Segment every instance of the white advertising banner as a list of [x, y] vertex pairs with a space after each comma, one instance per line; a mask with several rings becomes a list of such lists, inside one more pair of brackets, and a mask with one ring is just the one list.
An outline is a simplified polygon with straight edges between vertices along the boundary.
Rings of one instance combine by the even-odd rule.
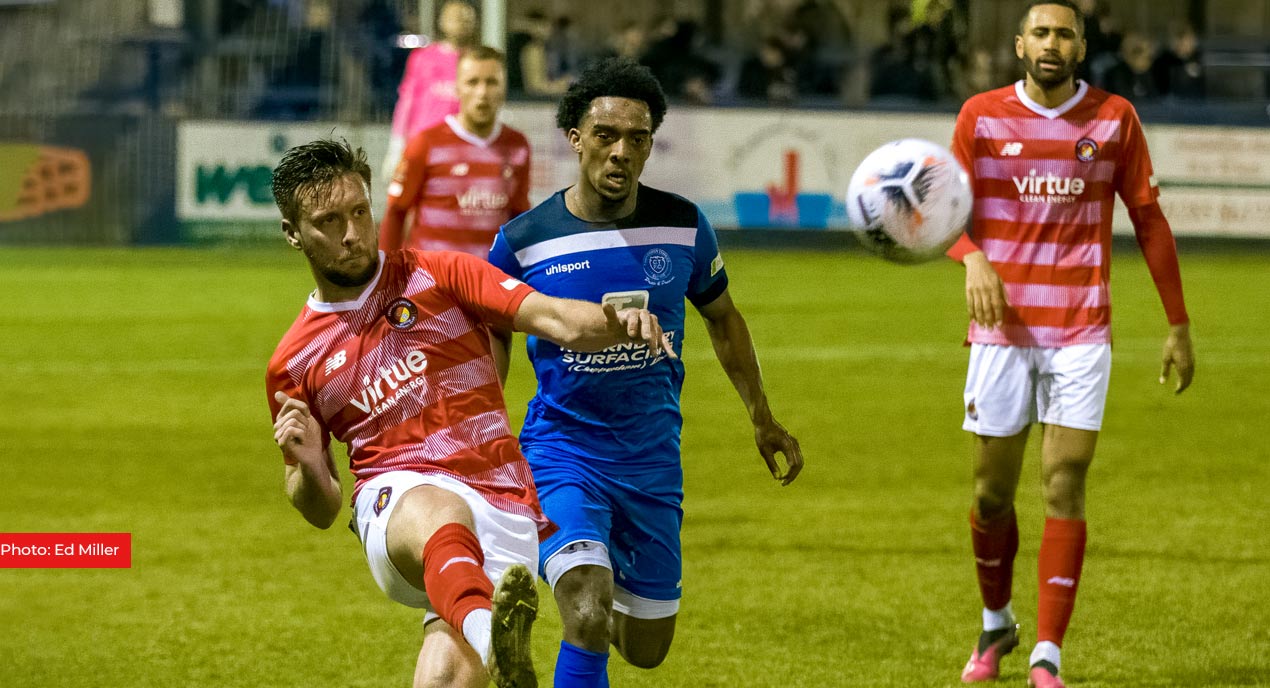
[[[1161, 186], [1161, 205], [1175, 232], [1180, 235], [1244, 237], [1270, 237], [1270, 129], [1246, 129], [1219, 127], [1154, 126], [1145, 128], [1156, 174]], [[1117, 228], [1132, 231], [1123, 208], [1117, 222]]]
[[[732, 109], [673, 108], [655, 138], [654, 150], [641, 179], [648, 185], [676, 192], [696, 202], [719, 229], [755, 227], [847, 228], [847, 219], [841, 195], [855, 166], [873, 149], [895, 138], [926, 138], [946, 145], [951, 137], [954, 117], [944, 114], [901, 114]], [[1150, 125], [1147, 135], [1162, 193], [1162, 204], [1177, 234], [1270, 238], [1270, 130]], [[177, 206], [180, 219], [195, 222], [273, 221], [278, 218], [269, 191], [270, 171], [287, 148], [322, 136], [342, 136], [367, 150], [373, 170], [378, 171], [387, 145], [387, 125], [348, 126], [335, 123], [247, 123], [193, 121], [182, 123], [178, 135]], [[513, 104], [505, 110], [504, 121], [526, 133], [534, 153], [530, 200], [538, 202], [577, 179], [577, 158], [554, 123], [554, 108], [546, 104]], [[1116, 231], [1132, 232], [1123, 207], [1117, 212]], [[376, 211], [382, 206], [382, 184], [375, 180]]]
[[270, 185], [272, 171], [287, 148], [327, 136], [345, 137], [352, 145], [364, 147], [368, 152], [372, 170], [377, 170], [387, 147], [389, 132], [386, 126], [349, 126], [330, 123], [277, 123], [209, 121], [187, 121], [180, 124], [177, 134], [177, 215], [181, 221], [275, 221], [280, 217], [273, 201]]

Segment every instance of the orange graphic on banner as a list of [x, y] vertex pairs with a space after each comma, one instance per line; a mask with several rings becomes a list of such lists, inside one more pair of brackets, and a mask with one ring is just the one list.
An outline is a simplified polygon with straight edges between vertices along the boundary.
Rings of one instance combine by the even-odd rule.
[[81, 207], [87, 203], [91, 194], [91, 168], [88, 156], [80, 149], [22, 144], [0, 143], [0, 222], [32, 218], [57, 210]]

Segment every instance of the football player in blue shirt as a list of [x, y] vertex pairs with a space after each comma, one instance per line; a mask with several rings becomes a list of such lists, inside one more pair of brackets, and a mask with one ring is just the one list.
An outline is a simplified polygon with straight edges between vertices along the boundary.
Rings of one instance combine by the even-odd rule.
[[[662, 663], [671, 645], [680, 598], [682, 495], [679, 397], [685, 372], [681, 360], [634, 346], [617, 346], [598, 353], [573, 352], [531, 335], [526, 346], [538, 380], [537, 395], [530, 401], [521, 439], [545, 513], [560, 529], [541, 543], [541, 573], [554, 590], [565, 629], [554, 676], [556, 688], [606, 686], [609, 643], [632, 665], [649, 669]], [[658, 317], [676, 354], [682, 351], [686, 298], [702, 314], [717, 356], [749, 412], [757, 446], [774, 479], [788, 485], [804, 464], [797, 440], [772, 417], [749, 330], [729, 295], [727, 276], [714, 231], [695, 204], [679, 196], [642, 185], [638, 181], [667, 107], [664, 95], [652, 72], [632, 60], [613, 58], [592, 64], [569, 89], [558, 107], [557, 123], [580, 158], [579, 181], [501, 228], [488, 257], [493, 264], [545, 294], [650, 310]], [[504, 334], [501, 366], [505, 375], [510, 334]]]

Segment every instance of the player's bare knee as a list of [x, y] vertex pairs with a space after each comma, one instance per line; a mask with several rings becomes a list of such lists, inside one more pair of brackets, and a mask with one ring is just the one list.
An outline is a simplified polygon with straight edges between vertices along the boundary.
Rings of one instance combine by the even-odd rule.
[[613, 601], [611, 572], [601, 567], [593, 566], [583, 566], [568, 571], [557, 581], [554, 592], [567, 635], [579, 638], [589, 647], [607, 648], [609, 641], [609, 624]]
[[434, 665], [429, 667], [427, 675], [414, 683], [414, 688], [453, 688], [458, 685], [458, 674], [457, 667], [449, 666], [438, 666]]
[[1073, 455], [1054, 457], [1047, 461], [1043, 468], [1043, 486], [1046, 493], [1063, 494], [1082, 490], [1090, 463], [1089, 457]]
[[1053, 471], [1046, 474], [1042, 490], [1047, 515], [1059, 518], [1083, 518], [1083, 512], [1085, 488], [1085, 470], [1076, 471]]
[[644, 669], [653, 669], [660, 665], [664, 660], [668, 652], [668, 647], [665, 651], [657, 653], [641, 650], [635, 650], [622, 652], [623, 657], [628, 663], [637, 668]]
[[1000, 487], [985, 483], [976, 483], [976, 487], [973, 506], [975, 514], [982, 520], [989, 521], [1007, 515], [1013, 508], [1013, 491], [1004, 489]]
[[619, 652], [628, 663], [638, 668], [645, 669], [652, 669], [663, 663], [669, 652], [671, 642], [671, 638], [642, 638], [635, 642], [624, 642], [618, 646]]
[[421, 485], [406, 492], [394, 510], [393, 519], [399, 515], [430, 530], [434, 530], [445, 523], [458, 523], [474, 530], [474, 524], [470, 510], [463, 498], [451, 491], [432, 485]]
[[488, 683], [488, 677], [482, 667], [469, 666], [455, 653], [445, 653], [429, 657], [427, 667], [420, 667], [413, 688], [484, 688]]
[[606, 600], [597, 595], [585, 595], [570, 599], [567, 609], [561, 608], [562, 621], [567, 630], [583, 638], [588, 646], [607, 647], [609, 640], [609, 616], [611, 608], [611, 598]]
[[457, 523], [475, 531], [471, 512], [462, 498], [450, 491], [430, 485], [422, 485], [409, 490], [403, 495], [390, 516], [385, 535], [385, 544], [390, 561], [408, 581], [422, 583], [423, 568], [422, 553], [428, 540], [437, 529], [449, 523]]

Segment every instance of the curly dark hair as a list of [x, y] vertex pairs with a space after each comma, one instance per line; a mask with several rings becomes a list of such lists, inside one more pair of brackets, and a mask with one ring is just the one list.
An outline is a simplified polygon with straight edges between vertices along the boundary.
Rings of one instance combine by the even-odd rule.
[[361, 148], [353, 149], [345, 139], [321, 139], [289, 149], [273, 171], [271, 186], [275, 202], [285, 220], [297, 223], [302, 201], [317, 196], [329, 190], [334, 181], [350, 173], [357, 173], [370, 188], [371, 182], [371, 171], [365, 151]]
[[651, 116], [651, 126], [654, 133], [661, 124], [667, 109], [666, 96], [656, 78], [648, 68], [629, 58], [615, 57], [591, 62], [569, 88], [558, 105], [556, 123], [559, 128], [566, 132], [577, 127], [589, 109], [593, 99], [604, 97], [616, 97], [642, 101], [647, 105]]

